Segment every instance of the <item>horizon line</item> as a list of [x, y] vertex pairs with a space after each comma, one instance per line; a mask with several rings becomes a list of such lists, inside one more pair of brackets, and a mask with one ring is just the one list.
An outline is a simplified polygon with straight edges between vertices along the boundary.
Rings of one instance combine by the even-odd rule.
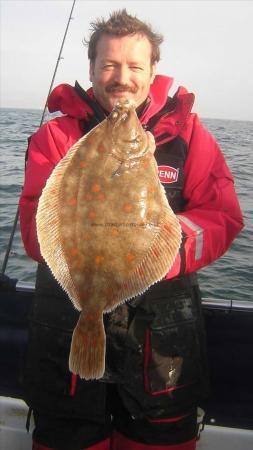
[[[224, 120], [229, 121], [248, 122], [253, 122], [253, 119], [230, 119], [232, 118], [210, 117], [202, 116], [198, 113], [196, 113], [201, 119], [208, 120]], [[0, 110], [3, 109], [7, 109], [11, 110], [15, 109], [24, 110], [43, 111], [43, 108], [35, 108], [29, 107], [31, 108], [25, 107], [20, 107], [4, 106], [0, 106]], [[56, 114], [57, 112], [61, 113], [60, 111], [56, 111], [52, 113], [51, 113], [48, 111], [46, 112], [50, 115]]]

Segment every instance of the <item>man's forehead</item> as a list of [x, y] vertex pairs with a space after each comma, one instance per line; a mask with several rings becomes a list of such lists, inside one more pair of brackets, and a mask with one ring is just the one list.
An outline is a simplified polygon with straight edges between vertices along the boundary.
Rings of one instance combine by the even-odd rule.
[[125, 52], [128, 50], [130, 50], [135, 59], [146, 61], [147, 53], [151, 54], [151, 45], [148, 39], [145, 35], [137, 34], [133, 34], [124, 36], [120, 36], [110, 35], [104, 34], [106, 35], [102, 35], [98, 41], [96, 49], [97, 56], [99, 55], [100, 59], [108, 60], [109, 56], [119, 52]]
[[113, 47], [115, 46], [119, 46], [123, 44], [125, 45], [129, 43], [129, 44], [146, 47], [151, 49], [151, 45], [148, 39], [145, 35], [138, 33], [139, 34], [134, 33], [136, 34], [129, 34], [124, 36], [120, 36], [108, 34], [102, 34], [97, 43], [97, 48], [103, 46], [109, 46]]

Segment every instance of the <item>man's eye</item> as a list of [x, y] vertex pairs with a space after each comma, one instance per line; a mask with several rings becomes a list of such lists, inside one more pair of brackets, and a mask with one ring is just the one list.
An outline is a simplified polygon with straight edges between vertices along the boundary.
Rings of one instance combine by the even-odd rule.
[[131, 69], [135, 71], [142, 71], [143, 69], [141, 67], [137, 66], [131, 66]]

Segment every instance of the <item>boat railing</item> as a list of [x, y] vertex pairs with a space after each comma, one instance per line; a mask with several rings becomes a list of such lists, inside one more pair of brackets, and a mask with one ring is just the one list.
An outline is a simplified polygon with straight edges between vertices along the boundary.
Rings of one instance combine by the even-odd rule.
[[[208, 297], [204, 297], [202, 300], [202, 305], [205, 309], [220, 310], [228, 312], [233, 310], [234, 311], [244, 311], [253, 312], [253, 302], [241, 300], [228, 299], [224, 299]], [[31, 282], [18, 281], [16, 284], [16, 292], [28, 292], [30, 293], [35, 291], [35, 284]]]

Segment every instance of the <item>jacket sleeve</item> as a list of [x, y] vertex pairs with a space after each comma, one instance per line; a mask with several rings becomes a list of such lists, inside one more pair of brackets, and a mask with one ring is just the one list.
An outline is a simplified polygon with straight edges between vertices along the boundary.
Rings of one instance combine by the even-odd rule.
[[184, 211], [178, 215], [183, 233], [183, 239], [180, 251], [172, 268], [167, 277], [171, 278], [180, 274], [194, 272], [211, 263], [224, 254], [243, 227], [243, 219], [234, 186], [233, 178], [219, 147], [213, 138], [200, 122], [197, 116], [193, 115], [192, 133], [188, 138], [189, 146], [185, 168], [185, 175], [184, 196], [186, 203]]
[[[39, 262], [44, 261], [40, 252], [36, 229], [36, 216], [38, 201], [47, 180], [54, 168], [66, 153], [67, 149], [77, 140], [72, 138], [66, 129], [66, 118], [55, 119], [44, 125], [31, 137], [28, 148], [28, 158], [26, 168], [24, 185], [19, 202], [21, 235], [27, 255]], [[72, 129], [75, 128], [71, 123]]]

